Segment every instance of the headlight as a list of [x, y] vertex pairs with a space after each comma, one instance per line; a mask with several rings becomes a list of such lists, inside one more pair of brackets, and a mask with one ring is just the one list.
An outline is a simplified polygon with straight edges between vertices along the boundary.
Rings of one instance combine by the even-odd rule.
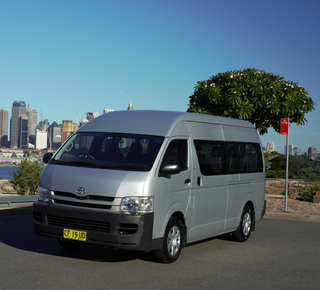
[[50, 190], [40, 186], [38, 188], [38, 200], [40, 201], [49, 202], [51, 197], [51, 192]]
[[127, 197], [123, 198], [121, 203], [120, 208], [123, 211], [132, 213], [145, 212], [152, 212], [153, 210], [153, 197]]

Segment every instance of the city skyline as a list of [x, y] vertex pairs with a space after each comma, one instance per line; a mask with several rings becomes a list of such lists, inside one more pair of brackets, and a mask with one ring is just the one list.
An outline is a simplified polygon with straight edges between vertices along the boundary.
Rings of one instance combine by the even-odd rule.
[[[290, 125], [290, 142], [305, 152], [311, 146], [320, 147], [319, 123], [320, 89], [318, 85], [320, 61], [318, 49], [320, 45], [320, 20], [318, 16], [320, 11], [320, 2], [316, 0], [305, 1], [291, 0], [259, 2], [252, 0], [238, 1], [234, 0], [220, 1], [199, 0], [195, 1], [128, 1], [76, 1], [72, 0], [64, 1], [17, 0], [0, 2], [0, 25], [7, 28], [0, 31], [2, 41], [0, 59], [1, 67], [0, 108], [10, 108], [14, 100], [23, 100], [39, 112], [43, 111], [49, 122], [66, 120], [79, 121], [85, 112], [101, 112], [105, 108], [111, 108], [115, 110], [126, 109], [131, 99], [135, 109], [186, 111], [197, 80], [205, 80], [220, 72], [253, 68], [280, 75], [286, 80], [296, 82], [308, 91], [315, 104], [315, 111], [306, 115], [307, 122], [305, 126]], [[287, 139], [271, 129], [261, 139], [263, 145], [272, 140], [281, 152]]]
[[[28, 138], [31, 132], [36, 135], [36, 130], [46, 123], [45, 130], [49, 130], [47, 128], [55, 123], [58, 126], [63, 127], [64, 122], [76, 125], [75, 129], [83, 125], [88, 121], [99, 116], [101, 114], [98, 112], [85, 112], [81, 119], [73, 123], [73, 121], [69, 119], [67, 120], [61, 120], [61, 122], [51, 121], [42, 117], [40, 117], [39, 121], [36, 125], [31, 121], [32, 131], [29, 124], [27, 126]], [[17, 110], [16, 107], [24, 106], [26, 116], [34, 120], [38, 120], [38, 112], [32, 108], [31, 104], [26, 105], [25, 101], [14, 101], [12, 105], [12, 111]], [[285, 154], [286, 150], [286, 145], [283, 146], [283, 150], [280, 149], [279, 144], [274, 144], [274, 141], [270, 140], [264, 144], [262, 139], [260, 135], [260, 137], [262, 146], [269, 152], [274, 151]], [[309, 151], [314, 147], [317, 153], [319, 146], [311, 145], [304, 150], [293, 144], [289, 142], [290, 151], [292, 156], [293, 152], [300, 154], [308, 154], [310, 155]], [[8, 136], [11, 136], [10, 126], [12, 113], [8, 115]], [[133, 110], [133, 104], [129, 103], [127, 110]], [[107, 113], [114, 110], [112, 109], [104, 109], [102, 113]], [[0, 134], [3, 130], [3, 119], [0, 120], [1, 129]], [[69, 133], [61, 138], [63, 142], [69, 135]], [[0, 117], [4, 116], [2, 111], [1, 111]], [[75, 130], [66, 130], [69, 132], [76, 131]], [[1, 108], [6, 111], [10, 112], [10, 110]], [[43, 112], [39, 112], [39, 114], [43, 114]], [[49, 135], [53, 133], [48, 132]], [[19, 129], [15, 129], [16, 132]], [[17, 132], [13, 133], [17, 135]], [[9, 142], [12, 137], [9, 138]], [[10, 145], [11, 147], [16, 145]]]

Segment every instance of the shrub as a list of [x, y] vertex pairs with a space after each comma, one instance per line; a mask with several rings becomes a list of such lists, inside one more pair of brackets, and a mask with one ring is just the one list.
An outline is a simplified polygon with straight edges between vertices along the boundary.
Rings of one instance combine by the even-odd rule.
[[313, 200], [313, 196], [315, 191], [320, 191], [320, 182], [317, 182], [307, 187], [303, 193], [301, 193], [301, 196], [304, 200], [312, 202]]
[[37, 162], [33, 162], [25, 160], [22, 160], [20, 164], [16, 166], [18, 168], [17, 172], [14, 172], [10, 175], [12, 175], [12, 179], [10, 179], [10, 182], [15, 190], [16, 190], [18, 194], [24, 195], [35, 194], [37, 190], [37, 188], [39, 184], [40, 176], [43, 169], [43, 165], [41, 163]]

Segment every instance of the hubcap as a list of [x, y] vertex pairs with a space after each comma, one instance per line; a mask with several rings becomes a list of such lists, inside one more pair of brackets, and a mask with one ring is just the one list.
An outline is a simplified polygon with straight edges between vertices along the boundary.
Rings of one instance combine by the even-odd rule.
[[167, 245], [168, 253], [172, 256], [173, 256], [179, 251], [180, 247], [181, 239], [181, 235], [179, 227], [175, 226], [171, 228], [168, 234], [167, 241]]
[[248, 236], [250, 232], [251, 228], [251, 217], [250, 213], [247, 212], [244, 216], [243, 219], [243, 234], [246, 236]]

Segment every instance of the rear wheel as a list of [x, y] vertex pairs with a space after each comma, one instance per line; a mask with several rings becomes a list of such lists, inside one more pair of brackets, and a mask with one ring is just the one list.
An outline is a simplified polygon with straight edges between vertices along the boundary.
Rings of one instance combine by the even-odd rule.
[[251, 233], [252, 229], [252, 212], [251, 208], [247, 205], [246, 205], [243, 210], [241, 218], [240, 223], [236, 231], [233, 232], [233, 235], [237, 241], [243, 242], [247, 240], [249, 237]]
[[174, 217], [172, 217], [169, 221], [167, 226], [163, 240], [163, 243], [161, 248], [155, 250], [156, 258], [157, 256], [158, 260], [164, 263], [170, 263], [175, 262], [178, 258], [180, 254], [183, 243], [183, 226], [181, 222], [181, 221]]

